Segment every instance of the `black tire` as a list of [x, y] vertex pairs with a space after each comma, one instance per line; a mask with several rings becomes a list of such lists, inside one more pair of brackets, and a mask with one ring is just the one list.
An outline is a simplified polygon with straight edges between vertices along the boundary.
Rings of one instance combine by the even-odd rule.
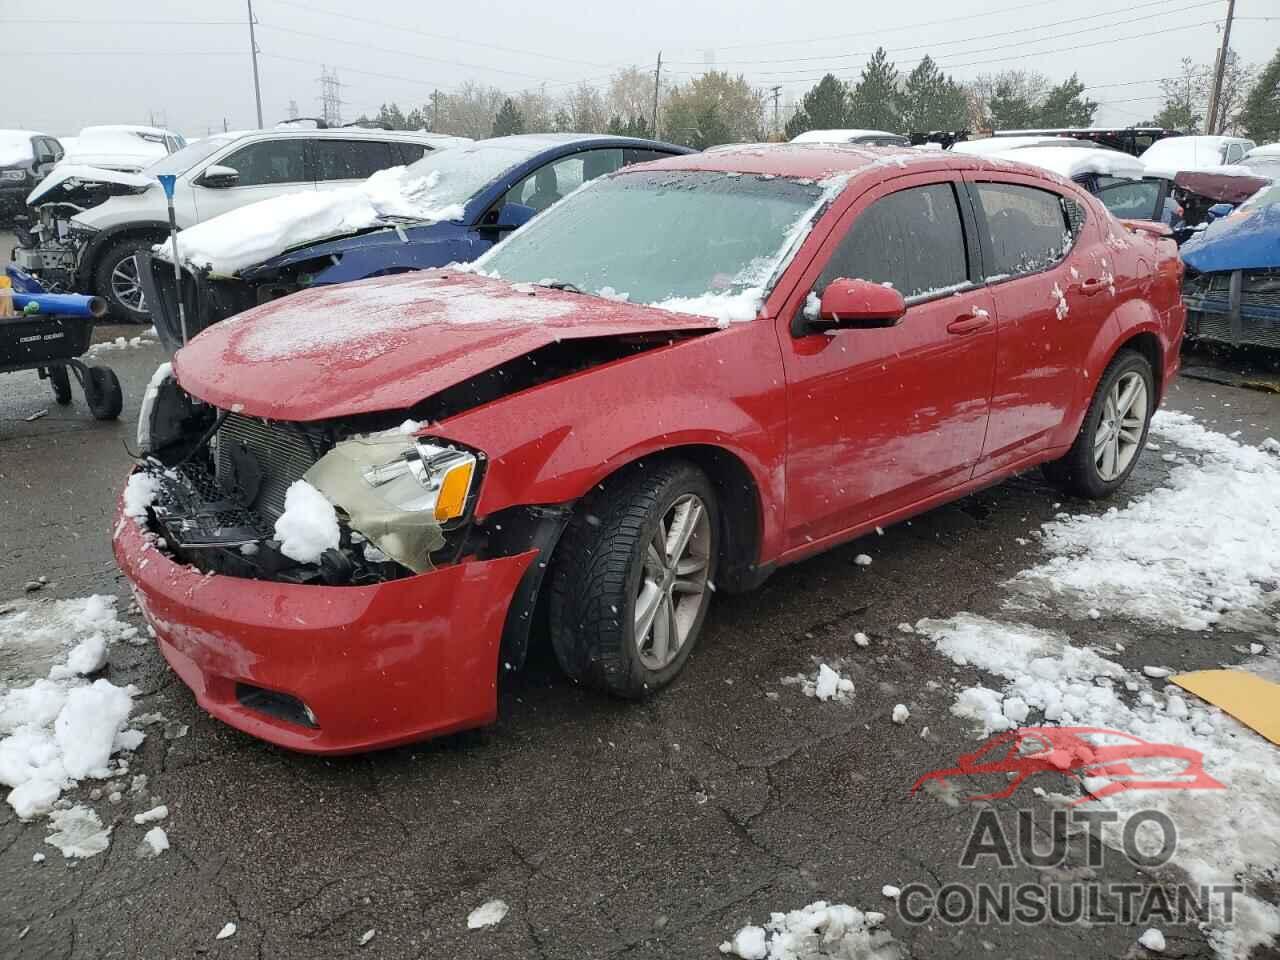
[[[702, 470], [684, 460], [641, 465], [596, 490], [581, 503], [558, 545], [549, 585], [548, 608], [552, 645], [562, 666], [571, 679], [616, 696], [635, 700], [663, 688], [682, 670], [698, 640], [713, 590], [720, 538], [719, 516], [714, 488]], [[646, 574], [645, 553], [668, 512], [690, 494], [700, 499], [706, 511], [705, 537], [698, 536], [698, 554], [706, 556], [707, 586], [702, 590], [687, 635], [670, 662], [656, 670], [645, 664], [635, 641], [635, 605]], [[689, 609], [682, 607], [682, 614], [688, 621]]]
[[97, 366], [89, 366], [88, 377], [84, 385], [87, 403], [91, 412], [95, 419], [104, 421], [117, 419], [122, 411], [123, 399], [121, 385], [114, 371], [107, 367]]
[[66, 367], [60, 365], [47, 368], [48, 377], [50, 381], [56, 404], [63, 406], [71, 405], [72, 395], [69, 372]]
[[[1059, 460], [1044, 464], [1042, 468], [1046, 477], [1069, 494], [1091, 499], [1100, 499], [1109, 496], [1122, 486], [1135, 467], [1145, 446], [1155, 400], [1154, 376], [1148, 359], [1134, 351], [1125, 349], [1118, 352], [1104, 372], [1081, 426], [1080, 431], [1070, 451]], [[1104, 418], [1107, 398], [1120, 380], [1130, 374], [1136, 374], [1142, 378], [1146, 393], [1146, 409], [1134, 455], [1121, 472], [1108, 479], [1103, 476], [1094, 457], [1095, 442]]]
[[[122, 299], [111, 281], [116, 270], [125, 261], [134, 257], [136, 253], [149, 249], [158, 240], [148, 237], [131, 237], [110, 246], [98, 260], [93, 272], [93, 291], [107, 302], [109, 316], [120, 322], [150, 323], [150, 315], [143, 303], [141, 310]], [[141, 304], [141, 288], [139, 284], [137, 302]], [[135, 277], [137, 268], [135, 264]]]

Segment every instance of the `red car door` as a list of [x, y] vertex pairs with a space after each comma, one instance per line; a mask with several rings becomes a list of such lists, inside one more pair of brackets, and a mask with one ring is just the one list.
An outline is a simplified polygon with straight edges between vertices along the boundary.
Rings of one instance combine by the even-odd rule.
[[1104, 277], [1099, 260], [1084, 255], [1094, 231], [1081, 231], [1085, 207], [1038, 178], [1009, 175], [969, 174], [968, 179], [982, 247], [985, 278], [994, 301], [997, 334], [995, 385], [991, 399], [990, 421], [978, 473], [983, 474], [1027, 458], [1048, 445], [1081, 387], [1081, 368], [1097, 330], [1107, 317]]
[[[859, 198], [843, 216], [821, 252], [808, 267], [780, 316], [778, 328], [787, 380], [789, 422], [786, 471], [786, 519], [789, 549], [803, 551], [968, 480], [979, 456], [986, 427], [995, 356], [995, 328], [990, 295], [977, 282], [977, 256], [971, 241], [972, 211], [966, 208], [960, 176], [935, 173], [901, 177], [882, 183]], [[907, 298], [908, 311], [895, 327], [874, 329], [846, 329], [824, 334], [796, 335], [791, 321], [811, 291], [818, 295], [835, 278], [861, 279], [892, 284]]]

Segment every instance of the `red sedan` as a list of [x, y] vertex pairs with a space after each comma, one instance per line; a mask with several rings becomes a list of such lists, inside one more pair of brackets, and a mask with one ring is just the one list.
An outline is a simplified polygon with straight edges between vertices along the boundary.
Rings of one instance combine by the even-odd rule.
[[[586, 186], [465, 269], [407, 274], [303, 292], [211, 327], [176, 355], [171, 376], [155, 377], [138, 428], [147, 458], [130, 479], [114, 535], [116, 555], [172, 666], [210, 713], [243, 730], [296, 750], [361, 751], [484, 724], [496, 717], [499, 676], [521, 665], [531, 632], [547, 634], [568, 675], [608, 693], [637, 699], [672, 682], [694, 650], [714, 593], [751, 589], [777, 568], [1036, 466], [1080, 496], [1105, 497], [1124, 483], [1143, 449], [1149, 418], [1176, 371], [1184, 321], [1176, 248], [1156, 232], [1121, 224], [1089, 193], [1041, 169], [938, 152], [800, 145], [730, 147], [628, 168]], [[489, 216], [501, 225], [505, 197]]]

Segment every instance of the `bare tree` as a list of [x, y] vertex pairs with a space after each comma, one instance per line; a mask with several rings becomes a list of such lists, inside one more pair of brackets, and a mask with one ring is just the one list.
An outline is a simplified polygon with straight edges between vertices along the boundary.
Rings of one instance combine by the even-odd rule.
[[550, 132], [553, 128], [554, 104], [544, 87], [537, 90], [524, 90], [513, 98], [517, 107], [524, 119], [525, 130], [531, 133]]
[[494, 119], [508, 95], [495, 87], [485, 87], [472, 82], [465, 82], [456, 92], [440, 96], [440, 122], [436, 132], [481, 139], [489, 136], [493, 128]]
[[583, 81], [566, 96], [562, 104], [562, 109], [570, 119], [572, 132], [583, 133], [597, 133], [604, 132], [608, 123], [608, 117], [606, 113], [603, 99], [598, 89]]
[[[606, 112], [609, 117], [618, 117], [625, 121], [635, 118], [651, 119], [654, 88], [653, 71], [630, 66], [619, 71], [611, 78], [605, 100]], [[670, 85], [664, 82], [661, 86], [660, 94], [663, 100]]]
[[1240, 114], [1256, 76], [1256, 68], [1242, 63], [1236, 51], [1229, 51], [1224, 71], [1219, 100], [1217, 129], [1211, 132], [1219, 135], [1238, 132], [1240, 125]]

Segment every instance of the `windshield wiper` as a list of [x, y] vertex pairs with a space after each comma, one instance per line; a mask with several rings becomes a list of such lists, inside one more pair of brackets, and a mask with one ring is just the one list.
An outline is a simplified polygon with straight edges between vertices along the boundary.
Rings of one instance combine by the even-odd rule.
[[552, 289], [569, 292], [577, 294], [585, 293], [573, 283], [561, 281], [553, 281], [540, 284], [539, 285]]

